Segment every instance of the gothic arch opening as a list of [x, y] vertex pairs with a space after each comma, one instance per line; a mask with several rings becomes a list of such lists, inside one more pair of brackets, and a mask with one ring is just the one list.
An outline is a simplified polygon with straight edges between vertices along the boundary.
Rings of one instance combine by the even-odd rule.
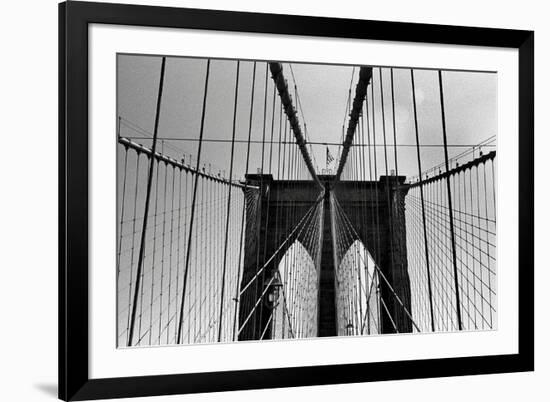
[[381, 302], [378, 270], [372, 257], [361, 240], [355, 240], [345, 251], [341, 259], [337, 263], [337, 268], [335, 278], [337, 327], [338, 335], [365, 335], [381, 333], [380, 326]]
[[302, 337], [317, 337], [318, 301], [318, 269], [309, 252], [300, 241], [296, 240], [285, 252], [278, 265], [278, 275], [276, 279], [279, 290], [272, 317], [273, 323], [273, 338], [278, 339]]

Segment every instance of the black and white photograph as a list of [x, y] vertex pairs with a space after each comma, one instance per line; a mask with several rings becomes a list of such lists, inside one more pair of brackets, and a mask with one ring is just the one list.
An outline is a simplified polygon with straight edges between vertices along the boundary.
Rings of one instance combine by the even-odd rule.
[[498, 72], [393, 66], [321, 64], [288, 61], [230, 59], [120, 53], [116, 55], [116, 132], [111, 133], [116, 151], [116, 301], [116, 343], [118, 348], [302, 339], [324, 337], [413, 336], [424, 333], [491, 331], [498, 330], [497, 193], [497, 94]]

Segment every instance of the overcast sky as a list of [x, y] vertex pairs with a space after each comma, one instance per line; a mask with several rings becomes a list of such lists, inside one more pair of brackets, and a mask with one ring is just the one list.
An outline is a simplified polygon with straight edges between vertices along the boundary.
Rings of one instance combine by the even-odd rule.
[[[178, 158], [196, 158], [198, 142], [189, 139], [198, 139], [206, 69], [206, 59], [171, 57], [166, 62], [165, 80], [158, 134], [159, 138], [179, 139], [158, 144], [166, 154]], [[352, 95], [357, 81], [358, 69], [351, 66], [337, 66], [291, 63], [303, 112], [299, 115], [301, 124], [307, 123], [308, 139], [315, 142], [340, 142], [350, 84], [353, 74]], [[444, 71], [443, 76], [448, 143], [452, 145], [475, 145], [497, 133], [496, 101], [497, 97], [497, 73]], [[160, 72], [161, 58], [150, 56], [118, 55], [118, 115], [122, 118], [121, 135], [131, 137], [152, 136]], [[204, 132], [204, 139], [231, 139], [237, 61], [232, 60], [212, 60]], [[420, 144], [442, 144], [441, 114], [437, 70], [415, 70]], [[396, 136], [399, 145], [415, 144], [410, 69], [394, 69]], [[253, 62], [241, 61], [240, 66], [237, 109], [236, 138], [247, 140], [250, 108]], [[261, 141], [263, 136], [264, 93], [266, 62], [257, 62], [252, 139]], [[229, 170], [230, 143], [204, 142], [202, 160], [214, 170]], [[386, 136], [388, 144], [393, 144], [392, 112], [389, 68], [382, 68]], [[410, 177], [418, 174], [415, 147], [398, 147], [399, 173]], [[380, 93], [380, 70], [373, 68], [376, 141], [380, 145], [383, 141]], [[422, 156], [423, 171], [443, 161], [442, 147], [433, 148], [423, 147]], [[236, 144], [234, 178], [243, 178], [246, 156], [246, 143]], [[266, 140], [271, 137], [273, 82], [269, 76], [268, 81]], [[249, 172], [255, 172], [261, 165], [261, 144], [252, 144]], [[313, 156], [319, 170], [325, 168], [326, 145], [313, 145]], [[273, 139], [278, 140], [279, 114], [279, 99], [277, 96]], [[289, 64], [284, 62], [284, 74], [292, 88], [294, 83]], [[378, 148], [378, 172], [384, 172], [383, 148]], [[450, 156], [461, 153], [468, 148], [449, 148]], [[266, 145], [264, 172], [268, 170], [269, 146]], [[337, 145], [329, 145], [330, 151], [336, 158], [339, 150]], [[393, 157], [390, 157], [388, 169], [394, 169]], [[276, 175], [276, 161], [272, 163], [271, 171]], [[273, 162], [277, 158], [277, 147], [273, 150]], [[372, 101], [370, 85], [367, 100]], [[137, 141], [149, 145], [148, 139]]]

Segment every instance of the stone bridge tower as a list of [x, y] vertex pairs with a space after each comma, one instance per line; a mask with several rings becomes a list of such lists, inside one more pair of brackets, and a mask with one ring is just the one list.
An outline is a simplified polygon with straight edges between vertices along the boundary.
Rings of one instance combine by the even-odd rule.
[[[382, 176], [378, 182], [342, 181], [334, 184], [334, 176], [318, 176], [326, 190], [321, 201], [323, 205], [322, 220], [321, 259], [319, 277], [318, 336], [337, 336], [335, 297], [335, 279], [336, 261], [333, 246], [333, 213], [330, 200], [331, 193], [335, 195], [342, 209], [350, 220], [356, 232], [345, 248], [349, 248], [357, 239], [364, 244], [380, 268], [385, 279], [380, 276], [379, 291], [392, 318], [382, 313], [381, 328], [382, 333], [395, 333], [393, 321], [399, 332], [412, 332], [412, 324], [403, 307], [410, 311], [410, 282], [407, 270], [407, 252], [405, 228], [404, 198], [408, 189], [403, 176]], [[315, 181], [277, 181], [270, 175], [250, 174], [245, 177], [251, 187], [247, 189], [246, 220], [243, 279], [242, 283], [244, 287], [261, 267], [275, 254], [262, 274], [264, 284], [269, 282], [288, 248], [292, 245], [293, 239], [281, 247], [284, 240], [321, 194]], [[260, 314], [255, 314], [239, 334], [239, 340], [260, 339], [262, 329], [268, 325], [270, 306], [262, 302]], [[263, 292], [262, 286], [250, 286], [242, 295], [239, 304], [240, 326], [248, 315]], [[268, 327], [263, 338], [272, 338], [272, 328]], [[393, 293], [397, 294], [403, 306], [396, 299]], [[278, 220], [276, 214], [286, 217]], [[296, 214], [289, 214], [291, 207]]]

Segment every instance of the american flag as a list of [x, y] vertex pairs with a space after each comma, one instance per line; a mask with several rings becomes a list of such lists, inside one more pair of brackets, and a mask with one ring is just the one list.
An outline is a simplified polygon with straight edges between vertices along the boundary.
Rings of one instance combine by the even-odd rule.
[[331, 154], [329, 149], [327, 146], [326, 151], [326, 165], [328, 166], [334, 159], [334, 158]]

